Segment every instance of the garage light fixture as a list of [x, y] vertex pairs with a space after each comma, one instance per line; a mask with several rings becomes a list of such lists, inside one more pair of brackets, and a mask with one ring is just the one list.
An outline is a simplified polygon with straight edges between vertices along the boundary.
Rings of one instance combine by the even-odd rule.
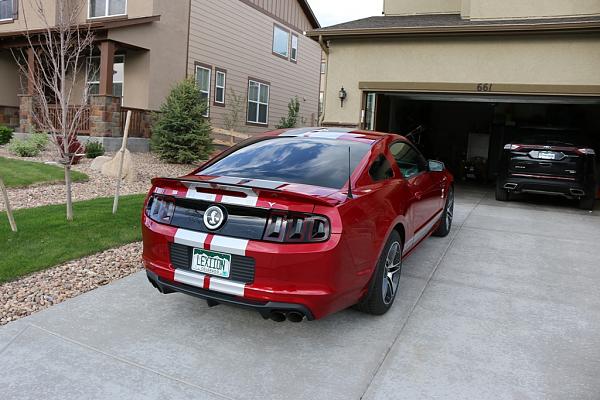
[[343, 85], [341, 89], [339, 92], [339, 96], [341, 103], [341, 107], [343, 107], [344, 100], [347, 98], [347, 93], [344, 88]]

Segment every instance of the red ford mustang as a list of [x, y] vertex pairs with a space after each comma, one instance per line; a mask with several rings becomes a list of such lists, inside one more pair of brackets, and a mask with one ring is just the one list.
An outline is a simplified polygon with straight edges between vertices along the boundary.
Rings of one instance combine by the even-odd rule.
[[451, 228], [454, 202], [453, 178], [440, 162], [426, 160], [410, 142], [401, 136], [344, 129], [303, 129], [275, 131], [246, 141], [217, 156], [189, 175], [176, 179], [156, 178], [148, 196], [143, 216], [144, 262], [150, 283], [162, 293], [180, 292], [206, 299], [209, 305], [230, 304], [257, 309], [263, 317], [278, 321], [299, 321], [317, 319], [351, 306], [372, 314], [382, 315], [391, 307], [397, 294], [403, 259], [430, 235], [446, 236]]

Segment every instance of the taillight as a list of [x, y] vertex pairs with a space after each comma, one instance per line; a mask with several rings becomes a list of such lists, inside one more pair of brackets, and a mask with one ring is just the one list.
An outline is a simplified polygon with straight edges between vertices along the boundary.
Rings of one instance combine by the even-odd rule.
[[586, 148], [582, 148], [584, 149], [578, 149], [578, 152], [585, 155], [594, 155], [596, 154], [594, 149]]
[[522, 147], [521, 146], [513, 144], [506, 144], [504, 147], [505, 150], [518, 150]]
[[323, 242], [329, 240], [330, 230], [330, 222], [326, 217], [315, 215], [278, 212], [270, 215], [264, 235], [263, 239], [267, 241], [287, 243], [310, 243]]
[[174, 200], [171, 198], [159, 195], [154, 195], [149, 199], [146, 210], [146, 215], [153, 220], [160, 223], [166, 224], [170, 223], [174, 213], [175, 207]]

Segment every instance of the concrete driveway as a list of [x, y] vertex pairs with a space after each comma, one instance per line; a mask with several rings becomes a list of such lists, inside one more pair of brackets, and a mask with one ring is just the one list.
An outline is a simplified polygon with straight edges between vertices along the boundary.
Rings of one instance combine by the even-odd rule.
[[141, 273], [69, 301], [0, 329], [0, 399], [292, 399], [600, 399], [600, 216], [581, 212], [562, 204], [546, 205], [534, 202], [496, 203], [492, 193], [478, 189], [458, 188], [455, 227], [449, 238], [429, 238], [405, 264], [400, 295], [390, 313], [378, 319], [349, 309], [321, 321], [299, 324], [266, 322], [256, 313], [224, 306], [209, 309], [202, 301], [182, 295], [160, 296]]

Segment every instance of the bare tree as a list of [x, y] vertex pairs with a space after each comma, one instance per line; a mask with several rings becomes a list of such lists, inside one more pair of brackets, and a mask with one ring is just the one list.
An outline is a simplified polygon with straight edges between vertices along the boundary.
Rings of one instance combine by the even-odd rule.
[[[87, 79], [83, 78], [84, 85], [78, 83], [86, 67], [86, 61], [93, 49], [94, 36], [89, 24], [79, 24], [79, 20], [83, 14], [86, 6], [85, 0], [56, 0], [52, 3], [56, 5], [55, 18], [49, 19], [49, 14], [43, 6], [50, 3], [44, 0], [29, 0], [36, 18], [40, 20], [43, 28], [39, 29], [30, 29], [26, 14], [24, 18], [29, 55], [23, 49], [12, 52], [23, 75], [28, 76], [28, 86], [32, 96], [33, 105], [32, 120], [36, 128], [50, 133], [59, 161], [64, 167], [66, 194], [67, 220], [71, 221], [73, 217], [71, 169], [74, 160], [73, 145], [77, 138], [77, 130], [88, 104], [89, 88]], [[79, 97], [78, 106], [71, 103]], [[83, 87], [81, 93], [75, 92]]]

